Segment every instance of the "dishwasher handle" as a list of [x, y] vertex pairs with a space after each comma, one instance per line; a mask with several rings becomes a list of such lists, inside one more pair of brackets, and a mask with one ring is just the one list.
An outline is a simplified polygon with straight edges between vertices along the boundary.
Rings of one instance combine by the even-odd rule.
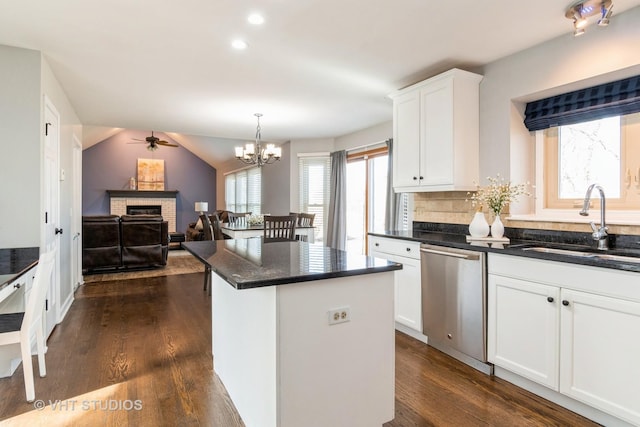
[[468, 260], [478, 260], [480, 257], [480, 255], [476, 253], [462, 253], [444, 250], [440, 250], [421, 247], [420, 250], [421, 252], [439, 255], [453, 257]]

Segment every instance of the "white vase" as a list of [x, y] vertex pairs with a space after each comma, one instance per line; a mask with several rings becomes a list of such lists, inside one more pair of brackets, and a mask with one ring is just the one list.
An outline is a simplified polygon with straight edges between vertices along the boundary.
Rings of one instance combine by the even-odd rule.
[[476, 212], [469, 226], [469, 232], [472, 237], [487, 237], [490, 231], [488, 222], [486, 220], [483, 212]]
[[500, 215], [501, 214], [497, 214], [491, 226], [491, 233], [492, 237], [497, 238], [502, 238], [504, 235], [504, 226], [501, 220]]

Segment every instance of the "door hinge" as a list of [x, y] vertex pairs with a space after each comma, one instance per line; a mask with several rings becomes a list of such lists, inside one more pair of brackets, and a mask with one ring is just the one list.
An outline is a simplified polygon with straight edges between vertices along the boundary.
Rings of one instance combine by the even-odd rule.
[[45, 302], [45, 311], [48, 311], [48, 299], [46, 299]]
[[48, 224], [48, 212], [45, 212], [45, 224]]
[[48, 136], [48, 130], [50, 125], [51, 127], [51, 123], [47, 122], [46, 124], [45, 122], [45, 136]]

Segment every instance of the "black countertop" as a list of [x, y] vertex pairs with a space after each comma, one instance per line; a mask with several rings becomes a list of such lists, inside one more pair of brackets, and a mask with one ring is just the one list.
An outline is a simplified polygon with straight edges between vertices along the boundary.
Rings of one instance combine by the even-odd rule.
[[210, 241], [192, 241], [183, 243], [183, 247], [237, 289], [245, 289], [359, 275], [398, 270], [402, 268], [400, 264], [377, 258], [347, 252], [305, 242], [285, 242], [263, 243], [262, 236], [253, 238]]
[[578, 257], [564, 254], [530, 251], [525, 248], [539, 247], [560, 249], [601, 254], [622, 255], [640, 259], [640, 236], [630, 235], [610, 235], [611, 250], [603, 252], [596, 249], [590, 233], [509, 228], [505, 228], [505, 236], [510, 239], [509, 244], [480, 242], [467, 242], [468, 226], [464, 225], [428, 223], [415, 222], [413, 230], [405, 231], [389, 231], [371, 232], [369, 235], [407, 240], [455, 248], [497, 253], [547, 260], [556, 261], [636, 272], [640, 272], [640, 263], [603, 259], [596, 257]]
[[14, 248], [0, 249], [0, 289], [2, 289], [11, 282], [18, 278], [37, 263], [39, 256], [39, 247], [30, 247], [28, 248]]

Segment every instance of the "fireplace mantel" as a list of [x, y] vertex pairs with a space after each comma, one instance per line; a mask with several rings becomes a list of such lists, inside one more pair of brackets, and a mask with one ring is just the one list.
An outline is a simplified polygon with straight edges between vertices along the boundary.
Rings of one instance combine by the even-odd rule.
[[160, 191], [144, 190], [106, 190], [110, 197], [127, 197], [150, 198], [175, 198], [179, 190], [164, 190]]

